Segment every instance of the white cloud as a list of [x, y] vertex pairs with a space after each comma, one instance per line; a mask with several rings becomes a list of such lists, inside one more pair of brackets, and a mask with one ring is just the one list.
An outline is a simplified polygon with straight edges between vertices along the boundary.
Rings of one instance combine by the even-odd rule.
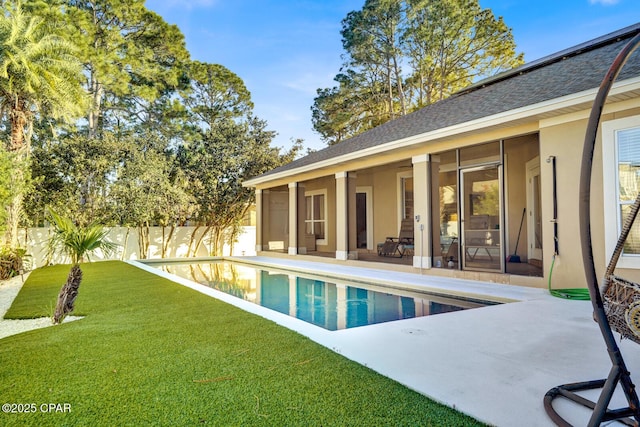
[[198, 8], [208, 8], [214, 6], [217, 2], [217, 0], [192, 0], [188, 1], [180, 0], [148, 0], [147, 5], [151, 8], [160, 8], [169, 9], [178, 8], [190, 10]]
[[293, 90], [301, 92], [307, 95], [316, 96], [317, 92], [316, 91], [318, 88], [323, 87], [323, 79], [317, 75], [313, 73], [308, 72], [298, 76], [294, 79], [283, 82], [284, 86], [289, 88]]
[[617, 4], [620, 1], [618, 0], [589, 0], [589, 3], [592, 4], [600, 4], [605, 6], [609, 6]]

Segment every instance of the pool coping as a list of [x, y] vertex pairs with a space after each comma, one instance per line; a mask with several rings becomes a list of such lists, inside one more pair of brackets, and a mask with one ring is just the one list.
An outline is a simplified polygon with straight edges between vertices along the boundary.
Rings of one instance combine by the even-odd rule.
[[313, 261], [303, 261], [257, 256], [233, 257], [223, 257], [172, 258], [145, 260], [137, 260], [144, 264], [171, 263], [187, 263], [215, 261], [230, 261], [238, 263], [311, 275], [347, 282], [372, 284], [399, 290], [410, 290], [442, 296], [452, 296], [471, 300], [501, 303], [510, 303], [549, 297], [548, 292], [543, 289], [466, 279], [442, 277], [425, 274], [409, 273], [383, 270], [379, 269], [348, 266], [339, 266], [332, 264]]

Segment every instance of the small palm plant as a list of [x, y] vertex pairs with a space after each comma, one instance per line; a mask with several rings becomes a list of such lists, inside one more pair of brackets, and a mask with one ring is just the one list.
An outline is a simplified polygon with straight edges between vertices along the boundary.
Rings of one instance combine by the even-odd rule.
[[53, 233], [48, 241], [48, 258], [50, 259], [57, 253], [67, 256], [71, 259], [72, 266], [66, 282], [60, 290], [53, 318], [53, 324], [60, 324], [66, 316], [73, 311], [75, 301], [82, 278], [82, 272], [79, 264], [86, 260], [90, 261], [89, 255], [99, 249], [107, 256], [113, 253], [117, 246], [116, 244], [107, 240], [108, 231], [102, 225], [92, 224], [83, 228], [76, 226], [71, 219], [61, 216], [49, 208], [49, 214], [52, 223]]

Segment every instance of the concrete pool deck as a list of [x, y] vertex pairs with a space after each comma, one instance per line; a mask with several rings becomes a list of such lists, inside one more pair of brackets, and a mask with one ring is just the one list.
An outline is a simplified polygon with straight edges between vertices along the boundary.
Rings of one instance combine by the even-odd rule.
[[[287, 270], [318, 273], [322, 275], [349, 277], [390, 284], [399, 283], [415, 289], [439, 290], [472, 295], [488, 294], [493, 299], [519, 300], [511, 303], [431, 316], [408, 319], [337, 331], [329, 331], [302, 321], [174, 276], [173, 280], [272, 320], [429, 397], [489, 424], [499, 426], [554, 426], [543, 408], [543, 397], [550, 388], [566, 383], [606, 378], [611, 366], [604, 342], [592, 317], [591, 303], [587, 301], [570, 301], [553, 297], [545, 290], [490, 283], [327, 264], [261, 257], [245, 257], [238, 260]], [[620, 346], [635, 383], [640, 385], [640, 346], [626, 339]], [[586, 425], [590, 411], [558, 398], [555, 407], [573, 425]], [[614, 396], [614, 403], [624, 407], [626, 401], [620, 392]], [[134, 263], [145, 269], [167, 277], [171, 276], [145, 265]], [[597, 392], [586, 396], [594, 399]]]

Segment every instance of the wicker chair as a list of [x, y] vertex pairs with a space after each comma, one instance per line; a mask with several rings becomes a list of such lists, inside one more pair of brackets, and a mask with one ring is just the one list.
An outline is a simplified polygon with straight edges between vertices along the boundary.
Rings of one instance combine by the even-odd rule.
[[[613, 255], [607, 267], [601, 294], [596, 276], [591, 243], [590, 218], [590, 186], [594, 147], [602, 109], [612, 85], [630, 55], [640, 44], [640, 34], [636, 34], [617, 56], [606, 75], [595, 98], [587, 128], [584, 145], [580, 183], [580, 201], [579, 214], [582, 254], [587, 283], [594, 311], [594, 319], [598, 324], [609, 354], [612, 365], [608, 378], [562, 385], [553, 388], [547, 392], [544, 398], [544, 407], [551, 419], [559, 426], [571, 426], [568, 422], [558, 414], [552, 404], [555, 398], [562, 397], [593, 410], [588, 426], [598, 426], [603, 422], [616, 420], [626, 425], [640, 426], [640, 403], [622, 354], [614, 337], [613, 331], [620, 333], [622, 337], [640, 344], [640, 285], [616, 276], [614, 272], [623, 247], [640, 207], [640, 194], [638, 195], [624, 224]], [[624, 393], [629, 406], [615, 409], [608, 409], [615, 390], [619, 385]], [[601, 389], [597, 402], [592, 401], [576, 393], [578, 392]]]

